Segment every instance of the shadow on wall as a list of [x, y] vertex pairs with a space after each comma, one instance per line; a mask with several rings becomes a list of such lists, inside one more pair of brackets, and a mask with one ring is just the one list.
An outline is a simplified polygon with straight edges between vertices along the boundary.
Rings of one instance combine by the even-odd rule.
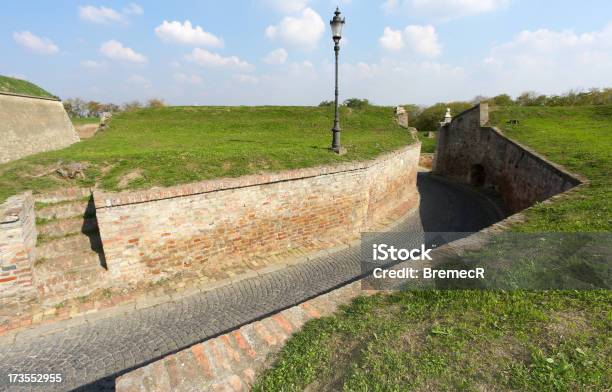
[[83, 223], [81, 228], [81, 232], [88, 237], [90, 244], [91, 250], [97, 253], [101, 266], [107, 270], [107, 265], [97, 220], [96, 215], [96, 210], [93, 195], [91, 195], [88, 200], [87, 206], [83, 216]]

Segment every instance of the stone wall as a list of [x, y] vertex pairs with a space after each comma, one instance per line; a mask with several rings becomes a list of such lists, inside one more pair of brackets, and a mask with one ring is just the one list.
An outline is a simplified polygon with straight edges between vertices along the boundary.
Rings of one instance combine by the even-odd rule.
[[31, 192], [13, 196], [0, 206], [0, 303], [5, 304], [36, 298], [36, 291], [34, 286], [32, 273], [35, 256], [35, 249], [37, 234], [35, 225], [34, 208], [34, 203]]
[[439, 132], [433, 169], [435, 173], [466, 183], [494, 190], [500, 194], [509, 212], [514, 213], [569, 189], [581, 183], [576, 176], [569, 173], [562, 168], [540, 156], [526, 147], [504, 136], [500, 130], [489, 126], [488, 104], [482, 103], [454, 117], [452, 122], [441, 127]]
[[349, 163], [334, 166], [300, 169], [271, 174], [256, 175], [126, 193], [94, 193], [96, 213], [108, 269], [115, 282], [131, 283], [168, 276], [185, 269], [204, 269], [212, 273], [229, 269], [235, 270], [241, 263], [257, 263], [257, 259], [281, 254], [295, 248], [307, 249], [321, 248], [320, 244], [335, 243], [354, 238], [373, 224], [409, 211], [419, 205], [416, 181], [420, 144], [416, 143], [368, 162]]
[[78, 137], [70, 120], [60, 100], [23, 96], [4, 93], [0, 93], [0, 164], [39, 152], [59, 149], [79, 141]]

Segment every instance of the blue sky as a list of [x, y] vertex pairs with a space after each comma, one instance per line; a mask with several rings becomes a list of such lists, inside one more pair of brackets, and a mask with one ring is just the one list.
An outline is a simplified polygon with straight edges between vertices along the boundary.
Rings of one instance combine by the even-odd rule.
[[63, 98], [73, 97], [117, 103], [159, 97], [171, 104], [230, 105], [276, 104], [299, 105], [315, 104], [333, 96], [333, 52], [328, 22], [337, 4], [346, 18], [345, 33], [341, 45], [341, 97], [365, 97], [378, 104], [418, 103], [424, 104], [506, 92], [516, 96], [527, 89], [549, 94], [593, 87], [612, 86], [612, 1], [442, 0], [278, 0], [138, 2], [124, 1], [39, 1], [6, 2], [0, 18], [0, 73], [31, 80]]

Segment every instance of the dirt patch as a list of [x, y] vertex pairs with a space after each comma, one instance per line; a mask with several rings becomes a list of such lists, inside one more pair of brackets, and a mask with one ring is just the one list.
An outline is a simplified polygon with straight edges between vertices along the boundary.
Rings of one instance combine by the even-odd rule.
[[567, 311], [563, 312], [558, 312], [551, 315], [551, 321], [545, 326], [544, 331], [548, 338], [546, 341], [553, 343], [559, 342], [578, 334], [587, 332], [594, 333], [593, 329], [590, 325], [585, 315], [579, 312], [574, 312]]
[[78, 135], [81, 140], [86, 139], [91, 137], [97, 132], [99, 125], [100, 124], [95, 123], [93, 124], [86, 124], [75, 126], [75, 129]]
[[420, 155], [419, 162], [419, 166], [420, 166], [427, 169], [432, 169], [433, 161], [434, 154], [429, 153], [425, 153]]
[[121, 177], [118, 183], [118, 187], [121, 188], [125, 188], [132, 182], [139, 179], [144, 178], [144, 177], [141, 170], [140, 169], [136, 169], [129, 172]]

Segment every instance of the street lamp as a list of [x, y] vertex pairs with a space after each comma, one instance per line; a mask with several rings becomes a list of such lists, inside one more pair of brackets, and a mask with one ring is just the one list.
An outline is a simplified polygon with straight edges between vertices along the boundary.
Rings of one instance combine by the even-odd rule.
[[335, 58], [335, 109], [334, 124], [332, 129], [333, 137], [331, 150], [339, 154], [345, 153], [345, 149], [341, 147], [340, 140], [340, 132], [341, 130], [339, 122], [339, 106], [338, 97], [339, 93], [338, 84], [338, 59], [340, 47], [339, 45], [342, 35], [342, 29], [346, 19], [340, 17], [340, 12], [337, 6], [334, 16], [330, 22], [334, 44]]

